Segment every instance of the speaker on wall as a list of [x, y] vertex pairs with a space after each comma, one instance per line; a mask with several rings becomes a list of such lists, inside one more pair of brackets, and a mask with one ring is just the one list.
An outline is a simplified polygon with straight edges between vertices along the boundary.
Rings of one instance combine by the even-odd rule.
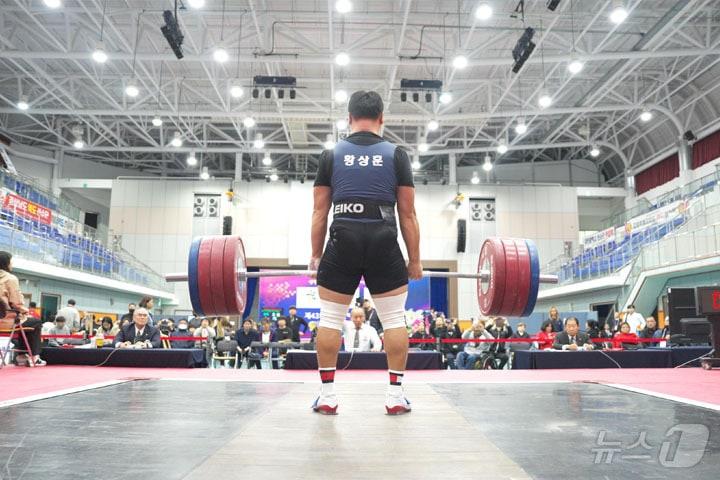
[[457, 252], [460, 253], [465, 252], [466, 244], [466, 220], [462, 219], [458, 219], [457, 224]]
[[223, 235], [231, 235], [232, 233], [232, 217], [230, 216], [226, 216], [224, 217], [223, 218]]
[[690, 130], [689, 130], [684, 133], [684, 139], [688, 141], [688, 142], [692, 142], [696, 140], [697, 140], [697, 138], [694, 133]]

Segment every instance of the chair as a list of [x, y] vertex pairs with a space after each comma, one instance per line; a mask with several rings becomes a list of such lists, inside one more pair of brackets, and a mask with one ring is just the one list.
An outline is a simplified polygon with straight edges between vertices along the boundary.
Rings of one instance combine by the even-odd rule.
[[213, 368], [216, 368], [216, 361], [220, 361], [222, 365], [226, 361], [233, 361], [233, 368], [237, 369], [239, 356], [238, 345], [237, 341], [231, 340], [221, 340], [216, 343], [212, 357], [212, 362]]
[[[33, 353], [25, 332], [34, 330], [30, 327], [25, 327], [21, 326], [17, 310], [7, 310], [7, 312], [15, 312], [16, 316], [13, 320], [11, 328], [6, 328], [0, 327], [0, 337], [9, 337], [8, 343], [4, 349], [0, 345], [0, 369], [4, 367], [5, 363], [5, 358], [9, 352], [22, 351], [13, 347], [12, 341], [18, 336], [22, 338], [28, 358], [31, 367], [35, 367], [34, 360], [35, 351]], [[0, 319], [6, 318], [6, 314], [4, 306], [0, 308]]]

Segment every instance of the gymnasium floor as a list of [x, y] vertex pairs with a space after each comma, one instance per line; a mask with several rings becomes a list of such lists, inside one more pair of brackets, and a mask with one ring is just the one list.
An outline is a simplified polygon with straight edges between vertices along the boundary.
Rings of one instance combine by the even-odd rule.
[[213, 478], [495, 478], [713, 478], [720, 467], [720, 370], [683, 369], [526, 371], [410, 371], [404, 384], [415, 411], [399, 418], [384, 415], [385, 371], [340, 371], [336, 380], [341, 403], [338, 416], [330, 417], [312, 414], [309, 408], [318, 388], [315, 371], [291, 371], [134, 369], [55, 366], [34, 369], [5, 368], [0, 373], [0, 479], [138, 478], [198, 479]]

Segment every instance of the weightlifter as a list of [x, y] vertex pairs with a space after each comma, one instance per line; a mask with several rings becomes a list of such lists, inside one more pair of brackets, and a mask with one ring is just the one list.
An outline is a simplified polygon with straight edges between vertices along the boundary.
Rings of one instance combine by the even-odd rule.
[[[334, 149], [324, 151], [320, 159], [318, 174], [314, 186], [314, 202], [311, 233], [312, 251], [309, 269], [318, 271], [317, 278], [321, 307], [317, 341], [318, 364], [322, 385], [320, 394], [313, 405], [313, 411], [325, 414], [336, 414], [338, 402], [334, 389], [334, 378], [343, 325], [352, 297], [362, 276], [371, 293], [384, 330], [384, 343], [389, 369], [389, 383], [385, 406], [387, 413], [396, 415], [411, 412], [410, 402], [403, 395], [402, 380], [407, 360], [408, 338], [404, 316], [408, 279], [419, 279], [423, 273], [419, 253], [419, 227], [414, 205], [414, 186], [410, 161], [406, 152], [380, 137], [383, 120], [383, 103], [379, 94], [372, 91], [357, 91], [351, 96], [348, 106], [351, 135], [338, 143]], [[406, 266], [397, 238], [396, 204], [401, 234], [407, 248], [409, 260]], [[328, 217], [332, 205], [334, 217], [324, 251]]]

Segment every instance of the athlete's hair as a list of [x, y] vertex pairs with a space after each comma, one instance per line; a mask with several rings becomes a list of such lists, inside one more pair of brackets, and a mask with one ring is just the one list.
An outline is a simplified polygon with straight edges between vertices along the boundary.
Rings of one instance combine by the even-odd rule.
[[361, 90], [353, 93], [348, 104], [348, 111], [351, 116], [356, 119], [366, 119], [375, 120], [379, 119], [383, 112], [384, 106], [381, 96], [376, 91], [367, 91]]

